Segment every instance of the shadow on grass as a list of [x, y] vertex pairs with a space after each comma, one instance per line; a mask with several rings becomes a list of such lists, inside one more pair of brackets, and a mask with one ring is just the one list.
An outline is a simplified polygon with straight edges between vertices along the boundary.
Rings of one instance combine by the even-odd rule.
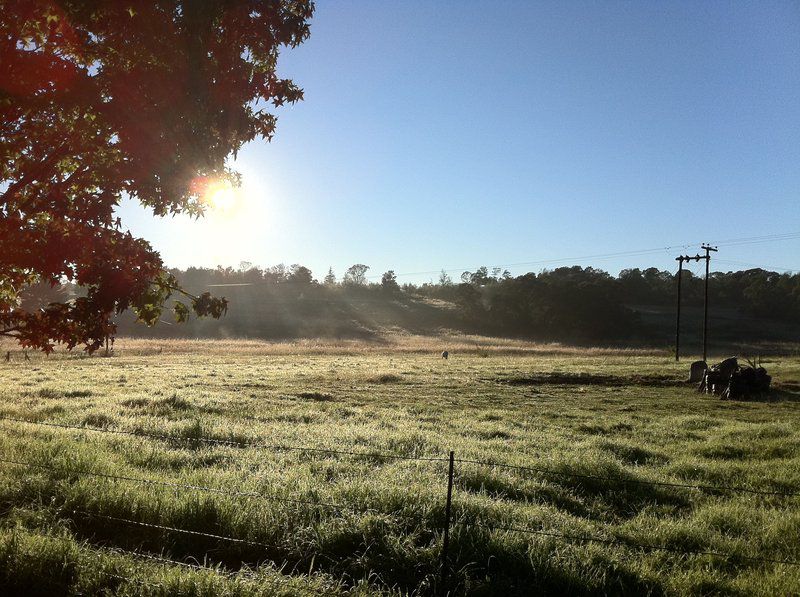
[[535, 595], [642, 595], [659, 596], [665, 594], [665, 588], [657, 581], [643, 579], [631, 568], [610, 556], [586, 550], [574, 554], [568, 543], [551, 538], [484, 529], [470, 526], [457, 526], [454, 530], [451, 547], [453, 576], [451, 594], [492, 597]]
[[536, 504], [545, 504], [554, 506], [576, 516], [586, 517], [589, 513], [585, 505], [563, 488], [545, 483], [534, 483], [505, 478], [488, 471], [468, 471], [459, 474], [457, 478], [457, 487], [470, 493], [477, 494], [484, 494], [494, 499], [499, 499]]
[[777, 401], [796, 402], [800, 402], [800, 386], [798, 386], [798, 390], [795, 390], [793, 385], [791, 391], [788, 384], [785, 386], [778, 386], [771, 391], [763, 401]]
[[649, 484], [625, 471], [617, 471], [604, 478], [597, 478], [573, 476], [551, 476], [551, 482], [574, 491], [577, 495], [595, 500], [599, 506], [609, 509], [615, 516], [626, 518], [633, 517], [646, 507], [653, 506], [669, 506], [676, 509], [687, 509], [692, 503], [681, 488]]
[[651, 464], [665, 464], [669, 462], [669, 457], [663, 454], [634, 445], [630, 444], [612, 441], [604, 441], [599, 444], [599, 448], [609, 453], [621, 461], [630, 465]]
[[577, 516], [586, 517], [591, 512], [603, 511], [619, 518], [631, 518], [648, 506], [666, 506], [676, 509], [688, 508], [691, 502], [682, 488], [651, 484], [620, 467], [598, 465], [579, 468], [564, 463], [541, 471], [520, 471], [525, 479], [514, 479], [499, 475], [488, 469], [460, 472], [458, 478], [458, 483], [461, 488], [472, 493], [483, 493], [493, 498], [532, 503], [549, 504]]
[[527, 376], [501, 377], [494, 379], [499, 383], [518, 386], [535, 385], [577, 385], [584, 386], [589, 385], [618, 387], [632, 385], [662, 387], [692, 387], [683, 380], [677, 380], [670, 376], [650, 375], [619, 376], [600, 374], [555, 372], [531, 375]]

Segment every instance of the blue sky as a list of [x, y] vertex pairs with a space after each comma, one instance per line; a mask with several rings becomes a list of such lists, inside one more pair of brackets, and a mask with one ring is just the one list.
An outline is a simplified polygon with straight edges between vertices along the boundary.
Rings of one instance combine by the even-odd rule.
[[[745, 269], [728, 261], [800, 270], [800, 2], [413, 2], [318, 0], [310, 41], [281, 55], [280, 72], [305, 88], [306, 101], [281, 111], [274, 142], [253, 142], [240, 153], [236, 166], [244, 175], [244, 199], [235, 211], [209, 214], [201, 223], [180, 218], [159, 221], [128, 203], [120, 211], [131, 231], [150, 240], [170, 266], [302, 263], [321, 278], [331, 265], [339, 276], [351, 263], [366, 263], [376, 275], [390, 268], [400, 273], [536, 262], [509, 268], [514, 274], [574, 263], [599, 267], [617, 273], [621, 268], [654, 266], [674, 270], [676, 254], [696, 251], [699, 242], [799, 233], [783, 241], [721, 244], [717, 269]], [[549, 260], [659, 248], [674, 247], [645, 254], [544, 263]], [[417, 273], [400, 281], [423, 281], [437, 276]]]

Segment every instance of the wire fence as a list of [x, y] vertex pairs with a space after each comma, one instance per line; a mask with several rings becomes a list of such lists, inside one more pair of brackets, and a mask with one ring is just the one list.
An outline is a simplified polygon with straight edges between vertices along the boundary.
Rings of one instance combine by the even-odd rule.
[[[398, 460], [447, 463], [449, 459], [445, 456], [425, 456], [394, 454], [385, 452], [349, 450], [323, 447], [315, 447], [268, 443], [258, 440], [247, 441], [212, 438], [199, 436], [189, 437], [79, 425], [32, 420], [0, 415], [0, 421], [6, 421], [48, 427], [88, 432], [122, 435], [148, 439], [191, 444], [209, 444], [213, 445], [325, 454], [383, 460]], [[570, 471], [538, 466], [522, 465], [496, 461], [464, 458], [456, 458], [455, 463], [476, 465], [488, 468], [498, 468], [538, 474], [545, 476], [602, 481], [623, 484], [668, 487], [713, 492], [736, 492], [757, 495], [789, 497], [800, 497], [800, 491], [790, 490], [768, 490], [735, 485], [703, 484], [672, 481], [661, 481], [609, 475], [601, 475]]]
[[514, 526], [490, 524], [480, 522], [458, 521], [453, 525], [477, 528], [495, 531], [504, 531], [543, 536], [566, 540], [573, 542], [588, 542], [619, 546], [648, 551], [664, 551], [686, 555], [704, 555], [722, 558], [729, 561], [744, 560], [753, 562], [794, 565], [800, 566], [800, 561], [754, 557], [711, 550], [695, 550], [675, 546], [646, 544], [627, 539], [615, 537], [611, 538], [585, 534], [581, 535]]
[[376, 459], [425, 461], [438, 462], [447, 462], [447, 457], [435, 457], [391, 454], [386, 452], [348, 450], [329, 448], [266, 443], [261, 441], [252, 441], [230, 440], [198, 436], [194, 437], [148, 433], [150, 432], [114, 429], [40, 421], [4, 416], [0, 416], [0, 421], [8, 421], [64, 429], [114, 434], [160, 440], [168, 442], [178, 442], [190, 444], [200, 443], [243, 448], [252, 448], [269, 449], [279, 451], [293, 451], [311, 453], [323, 453], [335, 455], [342, 455]]
[[[486, 532], [500, 532], [547, 537], [567, 543], [598, 543], [635, 550], [672, 552], [688, 556], [704, 556], [720, 558], [732, 563], [750, 562], [764, 564], [800, 566], [799, 560], [758, 557], [709, 549], [701, 549], [644, 543], [625, 537], [567, 533], [552, 529], [470, 520], [466, 514], [471, 508], [458, 508], [461, 504], [457, 494], [453, 499], [457, 464], [493, 469], [501, 469], [544, 476], [614, 484], [607, 489], [628, 485], [661, 487], [719, 493], [739, 493], [753, 496], [794, 498], [800, 494], [797, 490], [771, 490], [732, 485], [719, 485], [640, 479], [611, 475], [601, 475], [542, 467], [457, 457], [452, 450], [448, 456], [422, 456], [267, 443], [255, 440], [251, 441], [226, 440], [206, 437], [187, 438], [170, 435], [33, 420], [0, 415], [0, 421], [59, 429], [122, 435], [162, 441], [187, 441], [221, 447], [226, 446], [293, 451], [351, 457], [444, 463], [448, 463], [446, 484], [447, 492], [441, 503], [441, 524], [429, 525], [429, 521], [418, 516], [412, 521], [420, 527], [433, 526], [430, 530], [441, 539], [441, 554], [439, 587], [442, 594], [448, 594], [448, 576], [451, 566], [449, 556], [450, 530], [457, 527]], [[201, 492], [235, 498], [253, 499], [361, 515], [371, 514], [390, 517], [409, 518], [407, 513], [400, 511], [387, 512], [362, 505], [349, 504], [256, 491], [248, 491], [119, 474], [67, 465], [60, 467], [19, 459], [2, 457], [0, 463], [32, 470], [44, 471], [61, 477], [84, 476], [171, 490]], [[188, 529], [152, 521], [138, 520], [81, 509], [64, 510], [74, 516], [88, 517], [168, 533], [175, 533], [246, 546], [269, 551], [275, 547], [267, 543], [203, 530]], [[197, 569], [197, 564], [174, 560], [150, 553], [121, 550], [129, 556]], [[200, 566], [201, 570], [211, 570], [237, 576], [235, 572]], [[264, 561], [274, 565], [272, 560], [265, 557]]]
[[558, 470], [542, 467], [537, 467], [496, 462], [465, 459], [455, 459], [460, 463], [480, 465], [485, 467], [509, 469], [518, 471], [535, 473], [545, 476], [601, 481], [607, 481], [618, 484], [624, 484], [663, 487], [680, 488], [712, 492], [734, 492], [770, 496], [793, 497], [800, 496], [800, 491], [788, 491], [766, 490], [730, 485], [716, 485], [658, 481], [607, 475], [598, 475]]
[[[150, 579], [136, 578], [105, 570], [104, 568], [108, 563], [102, 561], [102, 554], [107, 553], [158, 564], [170, 567], [179, 567], [202, 573], [218, 575], [235, 580], [256, 580], [256, 575], [253, 571], [245, 570], [231, 571], [215, 566], [204, 565], [197, 562], [180, 561], [157, 554], [133, 550], [112, 546], [92, 545], [89, 554], [99, 564], [100, 568], [96, 570], [100, 575], [120, 581], [151, 587], [166, 588], [164, 584]], [[70, 545], [74, 545], [74, 538], [46, 533], [44, 535], [47, 539], [64, 542]], [[72, 513], [82, 513], [87, 515], [132, 523], [137, 522], [111, 517], [104, 517], [92, 513], [76, 511]], [[183, 529], [154, 525], [144, 525], [171, 531], [190, 532]], [[268, 563], [274, 566], [274, 562], [270, 561]]]
[[69, 469], [64, 472], [54, 467], [30, 462], [17, 461], [10, 459], [0, 458], [0, 462], [33, 469], [44, 470], [49, 472], [60, 473], [66, 472], [72, 475], [81, 475], [112, 480], [130, 482], [151, 486], [182, 490], [198, 491], [239, 498], [252, 498], [266, 501], [317, 507], [343, 511], [351, 511], [357, 513], [383, 513], [371, 508], [363, 508], [346, 505], [309, 500], [292, 498], [256, 492], [229, 490], [200, 485], [178, 483], [174, 482], [126, 476], [85, 469]]
[[83, 510], [71, 510], [70, 513], [91, 518], [119, 522], [134, 526], [163, 531], [171, 532], [193, 536], [223, 541], [250, 546], [266, 548], [271, 548], [271, 545], [261, 542], [205, 532], [175, 527], [159, 524], [149, 523], [118, 517], [95, 513]]

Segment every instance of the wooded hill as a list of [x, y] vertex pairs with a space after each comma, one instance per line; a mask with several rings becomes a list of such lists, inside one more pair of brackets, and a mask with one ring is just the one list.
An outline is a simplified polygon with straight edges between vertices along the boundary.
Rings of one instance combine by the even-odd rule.
[[[221, 320], [194, 319], [184, 324], [175, 324], [167, 315], [152, 329], [138, 323], [130, 311], [117, 318], [119, 334], [150, 337], [244, 337], [274, 339], [311, 337], [371, 339], [392, 331], [425, 334], [454, 331], [584, 344], [671, 346], [674, 342], [676, 279], [673, 273], [650, 268], [624, 270], [616, 277], [596, 268], [566, 267], [514, 277], [505, 272], [484, 268], [464, 273], [456, 284], [444, 272], [437, 283], [398, 285], [394, 272], [386, 272], [378, 283], [368, 281], [366, 265], [351, 267], [339, 283], [330, 271], [321, 283], [303, 266], [261, 268], [192, 268], [172, 271], [191, 293], [211, 292], [229, 298], [229, 313]], [[709, 285], [711, 334], [716, 341], [731, 344], [750, 342], [790, 342], [800, 340], [800, 274], [782, 274], [759, 269], [712, 274]], [[688, 350], [698, 341], [702, 327], [703, 280], [688, 271], [683, 272], [684, 339]], [[30, 292], [26, 301], [46, 304], [48, 292]], [[69, 288], [62, 288], [60, 292], [75, 292]]]

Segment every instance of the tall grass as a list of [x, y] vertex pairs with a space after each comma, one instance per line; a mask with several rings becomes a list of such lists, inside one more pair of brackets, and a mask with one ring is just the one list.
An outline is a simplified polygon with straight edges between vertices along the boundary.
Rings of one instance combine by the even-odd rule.
[[[222, 343], [171, 341], [160, 354], [145, 350], [149, 343], [123, 342], [114, 358], [49, 357], [0, 364], [0, 415], [164, 436], [156, 438], [1, 422], [0, 458], [35, 464], [41, 469], [0, 463], [0, 580], [10, 593], [233, 594], [373, 593], [428, 594], [438, 590], [447, 462], [288, 450], [244, 444], [292, 445], [437, 458], [454, 449], [457, 457], [542, 468], [559, 475], [457, 462], [449, 575], [455, 594], [794, 594], [800, 592], [800, 568], [747, 558], [800, 560], [800, 498], [651, 485], [634, 481], [740, 486], [771, 491], [800, 492], [800, 403], [794, 389], [800, 379], [800, 359], [786, 358], [767, 364], [780, 391], [772, 402], [723, 402], [676, 383], [686, 372], [662, 356], [630, 352], [518, 353], [499, 347], [486, 356], [451, 348], [451, 359], [443, 362], [436, 351], [375, 349], [283, 351], [257, 343], [234, 350]], [[206, 571], [145, 560], [108, 549], [135, 551], [219, 569]], [[572, 537], [613, 538], [614, 544], [493, 529], [486, 526], [537, 529]], [[231, 537], [237, 542], [143, 526], [137, 522]], [[646, 550], [634, 544], [670, 547], [676, 551]], [[233, 445], [206, 443], [203, 438], [239, 442]], [[731, 558], [681, 552], [716, 551]], [[145, 484], [129, 479], [147, 479], [173, 485]], [[124, 478], [90, 477], [85, 471]], [[178, 486], [209, 487], [216, 492]]]

